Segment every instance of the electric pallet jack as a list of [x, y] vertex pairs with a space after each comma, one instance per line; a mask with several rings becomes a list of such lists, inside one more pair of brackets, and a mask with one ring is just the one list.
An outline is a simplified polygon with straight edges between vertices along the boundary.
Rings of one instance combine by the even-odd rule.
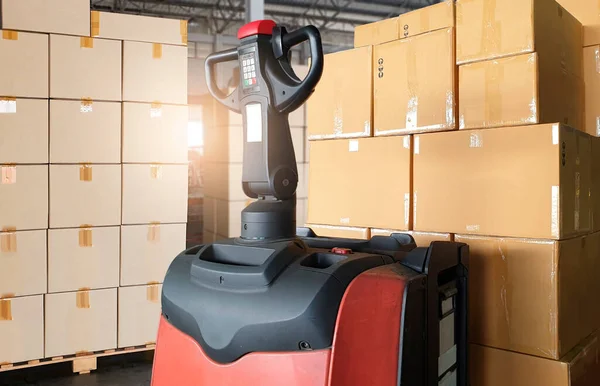
[[[240, 47], [210, 55], [206, 61], [206, 77], [211, 94], [227, 107], [242, 114], [244, 123], [243, 188], [246, 195], [256, 200], [242, 212], [241, 237], [193, 247], [177, 256], [167, 272], [162, 291], [162, 310], [152, 377], [152, 386], [307, 386], [468, 385], [467, 356], [467, 305], [468, 245], [451, 242], [434, 242], [427, 248], [417, 248], [411, 235], [400, 234], [363, 240], [318, 237], [310, 228], [296, 228], [296, 191], [298, 175], [287, 115], [302, 105], [311, 94], [321, 77], [324, 62], [320, 34], [315, 27], [309, 26], [290, 32], [267, 19], [247, 24], [239, 30]], [[239, 61], [241, 85], [229, 97], [219, 90], [215, 81], [215, 64], [230, 61]], [[310, 70], [303, 81], [296, 76], [289, 62], [291, 47], [309, 41], [311, 58]]]

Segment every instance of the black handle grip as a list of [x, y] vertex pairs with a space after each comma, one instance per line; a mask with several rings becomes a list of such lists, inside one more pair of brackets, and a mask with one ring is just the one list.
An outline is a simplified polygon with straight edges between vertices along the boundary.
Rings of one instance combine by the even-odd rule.
[[215, 67], [216, 64], [238, 60], [238, 52], [236, 48], [231, 49], [211, 54], [206, 58], [205, 65], [205, 73], [208, 89], [212, 96], [225, 106], [237, 112], [240, 112], [239, 102], [237, 99], [237, 89], [229, 95], [226, 94], [219, 89], [216, 83], [215, 74], [216, 74]]

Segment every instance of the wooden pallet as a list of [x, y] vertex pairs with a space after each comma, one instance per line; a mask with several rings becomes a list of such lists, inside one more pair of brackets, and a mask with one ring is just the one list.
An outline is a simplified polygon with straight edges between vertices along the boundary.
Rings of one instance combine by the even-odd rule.
[[8, 371], [23, 369], [39, 366], [49, 365], [59, 363], [72, 362], [72, 368], [74, 373], [83, 374], [88, 374], [92, 371], [97, 369], [97, 358], [101, 357], [121, 355], [139, 352], [150, 351], [155, 349], [155, 344], [148, 344], [141, 346], [130, 347], [119, 349], [112, 349], [91, 353], [79, 354], [34, 360], [11, 364], [4, 364], [0, 365], [0, 373]]

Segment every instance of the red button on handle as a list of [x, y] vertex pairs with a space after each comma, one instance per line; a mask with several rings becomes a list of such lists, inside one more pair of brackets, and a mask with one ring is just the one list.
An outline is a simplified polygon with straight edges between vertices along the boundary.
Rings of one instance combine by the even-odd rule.
[[332, 253], [344, 255], [351, 254], [353, 253], [351, 249], [347, 248], [335, 247], [331, 250]]

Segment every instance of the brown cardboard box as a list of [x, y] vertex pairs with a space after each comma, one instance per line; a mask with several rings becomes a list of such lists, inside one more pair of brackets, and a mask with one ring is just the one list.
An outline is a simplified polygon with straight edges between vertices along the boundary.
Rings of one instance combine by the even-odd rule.
[[87, 291], [70, 292], [45, 295], [45, 357], [52, 357], [112, 349], [117, 347], [117, 288]]
[[584, 47], [600, 44], [600, 2], [589, 0], [558, 0], [559, 3], [569, 12], [579, 20], [583, 25]]
[[188, 68], [187, 47], [158, 44], [124, 41], [123, 46], [123, 100], [130, 102], [144, 102], [153, 103], [158, 102], [168, 104], [187, 104], [187, 72]]
[[368, 137], [372, 135], [373, 104], [372, 93], [373, 72], [372, 63], [372, 47], [368, 46], [325, 55], [323, 75], [313, 94], [307, 102], [307, 117], [308, 135], [311, 140], [323, 139], [357, 137]]
[[306, 227], [311, 228], [318, 236], [325, 237], [342, 238], [359, 239], [363, 239], [367, 240], [371, 237], [370, 228], [349, 227], [335, 226], [325, 225], [307, 224]]
[[553, 60], [559, 62], [564, 71], [580, 77], [582, 72], [581, 51], [583, 40], [581, 23], [553, 0], [458, 0], [456, 4], [457, 52], [457, 63], [461, 64], [527, 53], [537, 52], [541, 60]]
[[455, 129], [456, 115], [456, 69], [454, 53], [454, 28], [449, 28], [406, 39], [399, 40], [374, 47], [373, 66], [379, 70], [373, 75], [374, 99], [374, 136], [397, 134], [403, 135], [418, 132], [450, 130]]
[[0, 218], [0, 231], [28, 230], [43, 229], [48, 228], [48, 165], [0, 165]]
[[47, 243], [45, 230], [39, 230], [35, 231], [0, 232], [0, 298], [41, 294], [46, 293], [47, 287], [47, 276], [46, 259]]
[[447, 233], [422, 232], [412, 231], [401, 231], [378, 229], [371, 229], [371, 237], [376, 236], [389, 236], [393, 233], [405, 233], [411, 235], [415, 241], [417, 247], [430, 247], [431, 242], [438, 241], [454, 241], [454, 238], [453, 234]]
[[591, 221], [593, 231], [600, 231], [600, 138], [592, 137], [591, 140], [592, 147], [591, 148], [592, 159], [591, 166], [591, 173], [592, 177], [591, 182], [591, 204], [592, 208]]
[[50, 100], [50, 162], [55, 164], [68, 163], [121, 163], [121, 104], [114, 102], [100, 102], [80, 101]]
[[0, 95], [4, 96], [13, 97], [48, 98], [49, 93], [48, 84], [49, 75], [48, 66], [49, 55], [48, 46], [48, 35], [43, 34], [25, 33], [6, 30], [2, 30], [0, 40], [0, 60], [2, 67], [0, 74]]
[[[50, 228], [62, 228], [86, 226], [112, 226], [120, 224], [121, 208], [121, 165], [50, 165]], [[141, 190], [146, 196], [146, 191]]]
[[187, 45], [188, 31], [187, 21], [172, 19], [115, 13], [91, 11], [91, 36], [110, 39], [146, 42], [179, 45]]
[[44, 313], [43, 295], [35, 296], [23, 297], [8, 299], [0, 299], [0, 338], [0, 363], [5, 364], [9, 364], [44, 358]]
[[48, 293], [59, 292], [76, 291], [82, 289], [99, 289], [119, 286], [119, 263], [120, 231], [119, 227], [101, 227], [99, 228], [55, 229], [48, 230]]
[[122, 287], [118, 289], [119, 294], [118, 317], [118, 347], [123, 348], [155, 343], [157, 335], [161, 312], [160, 295], [162, 291], [162, 285], [154, 284], [156, 285], [144, 286]]
[[456, 241], [468, 244], [470, 249], [470, 305], [469, 340], [474, 343], [558, 360], [600, 325], [600, 312], [596, 306], [600, 298], [600, 284], [597, 279], [600, 274], [600, 264], [597, 258], [600, 248], [600, 232], [562, 241], [502, 238], [455, 235]]
[[313, 142], [311, 146], [311, 155], [308, 191], [308, 223], [357, 227], [371, 227], [407, 230], [411, 228], [410, 216], [411, 176], [411, 143], [409, 135], [404, 137], [386, 137]]
[[591, 207], [589, 198], [590, 180], [590, 138], [585, 133], [557, 124], [540, 125], [471, 131], [460, 131], [419, 135], [414, 137], [413, 200], [413, 229], [421, 231], [447, 231], [453, 233], [556, 239], [568, 238], [587, 233], [591, 229], [589, 221]]
[[121, 275], [120, 282], [121, 286], [141, 285], [153, 282], [162, 282], [169, 266], [173, 259], [186, 248], [186, 224], [152, 224], [146, 225], [121, 226]]
[[188, 165], [150, 165], [128, 164], [123, 166], [123, 187], [122, 206], [123, 210], [122, 225], [148, 224], [153, 223], [187, 223], [188, 181]]
[[89, 36], [90, 30], [90, 2], [78, 0], [2, 0], [0, 5], [1, 9], [0, 15], [1, 19], [0, 24], [1, 28], [17, 30], [33, 31], [71, 35]]
[[123, 163], [179, 163], [183, 164], [188, 162], [188, 146], [187, 135], [189, 115], [187, 106], [164, 105], [133, 103], [123, 103]]
[[23, 163], [28, 164], [39, 164], [48, 163], [48, 101], [39, 99], [20, 99], [12, 100], [0, 98], [0, 137], [4, 140], [0, 141], [0, 163], [11, 164]]
[[357, 26], [354, 31], [354, 47], [358, 48], [367, 46], [376, 45], [396, 40], [401, 37], [398, 22], [398, 17], [393, 18], [391, 18]]
[[228, 238], [228, 237], [216, 234], [213, 232], [209, 232], [211, 231], [204, 230], [203, 233], [203, 243], [213, 243], [217, 241], [223, 240]]
[[600, 355], [600, 347], [597, 334], [589, 337], [558, 361], [476, 345], [470, 345], [470, 382], [474, 386], [596, 386], [600, 377], [600, 363], [598, 359]]
[[600, 136], [600, 45], [594, 46], [583, 48], [584, 64], [585, 102], [585, 115], [584, 128], [587, 133], [593, 136]]
[[564, 72], [551, 63], [546, 62], [536, 53], [534, 53], [462, 65], [459, 69], [459, 129], [483, 128], [541, 123], [561, 122], [577, 128], [583, 128], [582, 98], [583, 94], [583, 84], [580, 78]]

